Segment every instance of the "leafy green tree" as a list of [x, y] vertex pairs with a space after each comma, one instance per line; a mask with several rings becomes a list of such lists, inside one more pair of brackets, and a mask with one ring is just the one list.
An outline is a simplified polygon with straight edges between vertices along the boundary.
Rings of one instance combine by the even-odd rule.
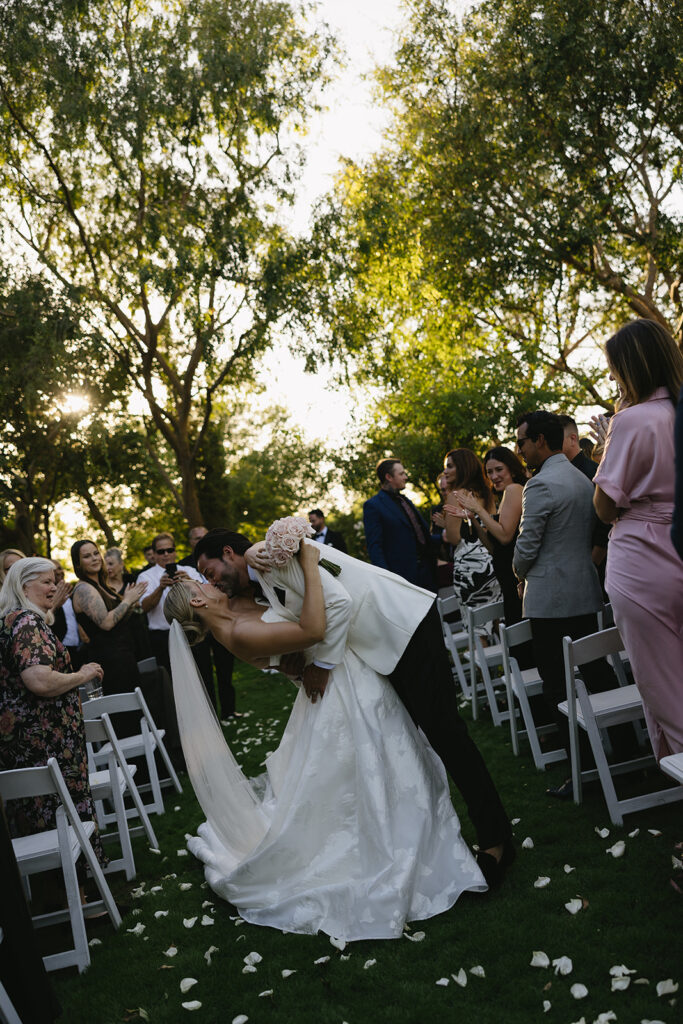
[[237, 392], [249, 383], [254, 359], [266, 347], [272, 327], [289, 307], [281, 266], [288, 244], [277, 222], [276, 208], [290, 200], [301, 153], [295, 138], [317, 103], [332, 45], [325, 33], [303, 27], [308, 8], [276, 0], [168, 0], [162, 4], [147, 0], [7, 0], [0, 12], [0, 190], [5, 224], [78, 305], [79, 313], [146, 402], [145, 424], [151, 455], [160, 447], [172, 453], [176, 473], [166, 474], [189, 524], [203, 521], [196, 479], [197, 459], [210, 425], [216, 399], [228, 385]]

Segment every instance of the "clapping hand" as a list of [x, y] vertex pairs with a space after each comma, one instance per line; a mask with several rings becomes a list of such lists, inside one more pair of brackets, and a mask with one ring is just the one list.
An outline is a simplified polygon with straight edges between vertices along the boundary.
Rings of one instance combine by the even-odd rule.
[[145, 592], [147, 588], [147, 583], [144, 581], [140, 581], [126, 586], [122, 599], [126, 604], [134, 605]]
[[72, 585], [63, 580], [56, 585], [55, 593], [52, 604], [52, 611], [54, 612], [62, 606], [70, 596], [72, 591]]

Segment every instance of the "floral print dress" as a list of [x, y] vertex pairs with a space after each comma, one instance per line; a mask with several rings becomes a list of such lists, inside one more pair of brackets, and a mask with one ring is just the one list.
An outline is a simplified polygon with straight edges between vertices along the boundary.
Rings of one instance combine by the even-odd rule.
[[[21, 678], [21, 672], [33, 666], [44, 665], [60, 673], [71, 672], [69, 654], [42, 618], [31, 610], [19, 609], [7, 614], [0, 625], [0, 770], [41, 766], [52, 756], [57, 760], [79, 816], [84, 820], [95, 820], [93, 802], [89, 785], [84, 727], [77, 687], [56, 697], [39, 697], [26, 687]], [[58, 797], [46, 795], [9, 802], [5, 807], [11, 834], [18, 837], [54, 827]], [[91, 841], [100, 862], [106, 863], [99, 836], [95, 831]]]

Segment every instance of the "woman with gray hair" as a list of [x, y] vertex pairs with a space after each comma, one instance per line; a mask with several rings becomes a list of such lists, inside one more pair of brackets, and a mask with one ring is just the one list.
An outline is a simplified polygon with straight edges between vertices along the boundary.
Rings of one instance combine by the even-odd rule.
[[20, 549], [8, 548], [0, 552], [0, 585], [3, 583], [8, 570], [14, 562], [25, 558], [26, 556]]
[[[78, 672], [72, 673], [69, 654], [50, 628], [56, 586], [54, 564], [47, 559], [32, 557], [15, 562], [8, 571], [0, 595], [0, 770], [46, 765], [50, 756], [57, 759], [80, 817], [94, 820], [94, 810], [89, 785], [83, 718], [77, 688], [93, 679], [102, 679], [102, 668], [96, 663], [85, 664]], [[9, 803], [6, 809], [11, 833], [20, 836], [55, 827], [56, 798], [38, 797]], [[94, 845], [100, 860], [106, 861], [97, 839]]]

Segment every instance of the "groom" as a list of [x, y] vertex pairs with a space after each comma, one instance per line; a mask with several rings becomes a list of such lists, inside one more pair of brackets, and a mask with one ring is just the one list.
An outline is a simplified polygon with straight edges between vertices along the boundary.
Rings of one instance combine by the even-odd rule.
[[[440, 620], [433, 595], [390, 572], [336, 551], [329, 558], [341, 571], [337, 577], [321, 570], [326, 616], [326, 632], [323, 641], [306, 652], [303, 685], [313, 701], [324, 694], [330, 670], [342, 661], [347, 647], [378, 672], [388, 677], [412, 718], [424, 732], [464, 799], [480, 845], [477, 861], [490, 887], [499, 883], [514, 856], [510, 824], [494, 784], [458, 710], [455, 686], [443, 639]], [[204, 536], [194, 549], [198, 568], [209, 581], [230, 596], [253, 593], [253, 587], [282, 615], [296, 621], [301, 610], [304, 590], [303, 573], [297, 559], [291, 559], [285, 566], [266, 570], [264, 558], [244, 535], [217, 528]]]

